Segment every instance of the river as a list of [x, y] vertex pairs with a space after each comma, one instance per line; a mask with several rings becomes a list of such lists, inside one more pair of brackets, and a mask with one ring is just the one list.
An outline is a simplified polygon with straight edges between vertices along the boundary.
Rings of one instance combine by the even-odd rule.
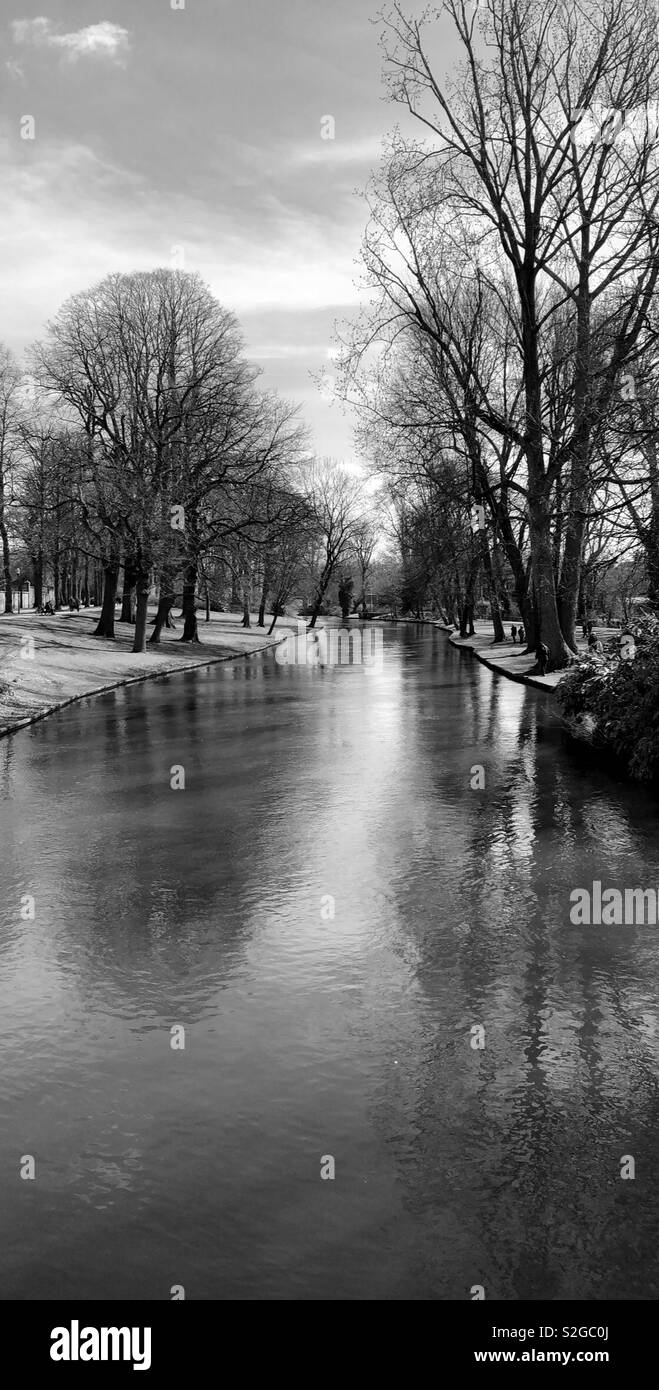
[[[659, 884], [658, 804], [651, 794], [581, 763], [564, 747], [553, 698], [495, 676], [429, 626], [387, 627], [382, 668], [280, 666], [272, 652], [89, 699], [0, 742], [2, 876], [0, 986], [0, 1297], [23, 1299], [169, 1299], [180, 1285], [192, 1299], [469, 1299], [478, 1285], [489, 1299], [648, 1299], [658, 1297], [659, 928], [572, 926], [569, 892], [598, 880], [619, 887]], [[635, 1158], [634, 1180], [620, 1177], [624, 1155]]]

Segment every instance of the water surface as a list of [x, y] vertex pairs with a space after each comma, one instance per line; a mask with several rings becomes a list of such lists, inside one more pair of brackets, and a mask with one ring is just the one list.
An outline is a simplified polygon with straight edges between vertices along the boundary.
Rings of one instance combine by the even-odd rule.
[[[658, 805], [651, 795], [578, 763], [564, 747], [552, 698], [495, 677], [431, 627], [401, 626], [386, 631], [383, 669], [280, 667], [272, 653], [123, 690], [75, 706], [0, 742], [0, 1019], [0, 1295], [5, 1298], [167, 1299], [174, 1284], [196, 1299], [468, 1299], [475, 1283], [492, 1299], [641, 1299], [658, 1297], [659, 928], [571, 926], [569, 892], [599, 878], [609, 887], [659, 884]], [[18, 1177], [23, 1155], [35, 1156], [36, 1181]], [[620, 1180], [621, 1157], [634, 1155], [636, 1180]], [[21, 898], [35, 897], [35, 921], [21, 921]], [[185, 1050], [172, 1050], [170, 1029], [185, 1027]], [[185, 790], [169, 788], [174, 766], [185, 769]], [[333, 1156], [335, 1179], [321, 1180], [321, 1158]], [[475, 765], [484, 767], [485, 789], [470, 788]], [[485, 1027], [485, 1049], [470, 1046], [476, 1025]]]

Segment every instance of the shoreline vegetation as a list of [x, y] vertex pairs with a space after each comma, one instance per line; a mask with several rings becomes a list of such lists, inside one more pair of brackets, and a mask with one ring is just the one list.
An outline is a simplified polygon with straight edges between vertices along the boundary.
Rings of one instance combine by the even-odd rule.
[[183, 622], [176, 619], [177, 628], [163, 630], [157, 654], [152, 647], [147, 654], [132, 652], [134, 628], [117, 622], [115, 639], [110, 642], [92, 635], [101, 609], [95, 608], [78, 613], [59, 612], [51, 618], [28, 611], [0, 617], [0, 738], [39, 721], [71, 703], [121, 687], [254, 654], [277, 646], [295, 626], [295, 619], [280, 618], [274, 635], [267, 636], [267, 627], [244, 629], [240, 613], [214, 613], [209, 624], [200, 625], [201, 644], [192, 646], [180, 642]]
[[578, 642], [579, 659], [570, 669], [541, 676], [529, 674], [536, 662], [533, 654], [525, 655], [510, 642], [494, 643], [492, 622], [477, 622], [474, 636], [462, 639], [443, 623], [435, 624], [449, 634], [450, 644], [457, 649], [468, 648], [479, 662], [498, 674], [557, 696], [557, 710], [571, 753], [602, 768], [615, 777], [638, 782], [655, 791], [659, 785], [659, 761], [655, 748], [654, 693], [656, 689], [656, 623], [647, 618], [636, 630], [637, 648], [633, 659], [622, 658], [612, 650], [621, 630], [600, 626], [596, 631], [606, 647], [603, 656], [593, 658], [584, 639]]

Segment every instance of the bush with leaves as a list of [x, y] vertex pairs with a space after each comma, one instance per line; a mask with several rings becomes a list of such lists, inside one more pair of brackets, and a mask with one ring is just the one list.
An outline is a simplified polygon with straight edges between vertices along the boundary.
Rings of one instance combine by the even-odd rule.
[[632, 659], [622, 659], [618, 653], [611, 652], [605, 657], [589, 656], [575, 665], [561, 683], [558, 693], [559, 702], [565, 718], [588, 728], [594, 745], [609, 750], [622, 760], [630, 775], [639, 780], [659, 780], [659, 621], [653, 616], [646, 616], [630, 630], [634, 637], [637, 651]]
[[576, 662], [570, 669], [558, 688], [558, 699], [564, 716], [569, 719], [578, 719], [585, 714], [593, 714], [607, 682], [610, 678], [614, 667], [600, 657], [589, 655]]

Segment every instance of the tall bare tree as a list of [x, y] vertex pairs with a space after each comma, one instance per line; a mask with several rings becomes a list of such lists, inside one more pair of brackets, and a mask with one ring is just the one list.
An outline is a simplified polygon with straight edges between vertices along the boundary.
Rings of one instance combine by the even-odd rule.
[[22, 376], [16, 359], [4, 344], [0, 344], [0, 539], [2, 547], [2, 565], [4, 596], [4, 611], [11, 614], [13, 606], [9, 532], [9, 513], [15, 498], [15, 471], [17, 467], [23, 409], [21, 396]]
[[[652, 120], [659, 92], [656, 16], [647, 0], [485, 0], [476, 8], [467, 0], [448, 0], [415, 19], [397, 3], [383, 19], [389, 93], [423, 127], [423, 140], [394, 139], [391, 155], [375, 187], [364, 255], [371, 282], [380, 290], [380, 319], [427, 334], [451, 358], [450, 289], [477, 275], [508, 308], [510, 352], [517, 353], [524, 398], [521, 421], [481, 392], [477, 373], [473, 374], [471, 396], [475, 426], [523, 451], [533, 587], [541, 637], [556, 668], [572, 659], [594, 436], [614, 397], [621, 371], [634, 356], [659, 274], [659, 232], [656, 219], [659, 177]], [[572, 328], [570, 401], [561, 438], [553, 437], [547, 377], [556, 367], [552, 357], [553, 319], [568, 309]], [[441, 73], [434, 55], [434, 24], [439, 17], [453, 25], [462, 56], [455, 79]], [[561, 474], [565, 523], [557, 584], [553, 546], [552, 509]], [[603, 108], [638, 114], [624, 141], [612, 138], [611, 121], [599, 119]], [[616, 301], [609, 318], [606, 352], [602, 351], [603, 314], [599, 316], [597, 351], [594, 346], [593, 318], [598, 299]]]
[[88, 479], [95, 485], [94, 510], [107, 536], [105, 561], [108, 605], [113, 607], [121, 552], [129, 558], [136, 587], [137, 603], [134, 651], [145, 651], [148, 595], [152, 571], [169, 571], [186, 560], [186, 526], [194, 527], [194, 513], [186, 514], [190, 476], [198, 465], [199, 452], [208, 449], [209, 425], [239, 378], [239, 392], [251, 370], [240, 362], [241, 342], [235, 318], [217, 303], [198, 277], [176, 271], [158, 270], [147, 273], [109, 276], [97, 286], [68, 300], [49, 329], [49, 338], [34, 351], [35, 377], [78, 416], [89, 440]]
[[296, 475], [299, 489], [306, 500], [310, 512], [314, 519], [320, 540], [319, 561], [315, 576], [315, 583], [310, 616], [310, 627], [314, 628], [324, 599], [337, 568], [351, 548], [357, 527], [361, 521], [363, 509], [363, 484], [361, 479], [350, 474], [331, 458], [325, 457], [314, 461]]

